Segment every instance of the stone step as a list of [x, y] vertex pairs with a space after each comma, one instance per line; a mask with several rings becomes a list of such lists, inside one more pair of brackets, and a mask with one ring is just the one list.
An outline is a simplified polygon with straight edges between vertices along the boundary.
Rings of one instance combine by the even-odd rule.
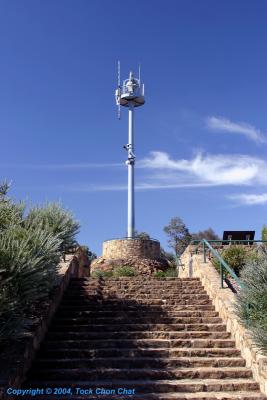
[[75, 299], [77, 300], [62, 299], [61, 307], [80, 308], [82, 309], [95, 306], [100, 307], [111, 307], [116, 308], [122, 306], [132, 306], [138, 308], [142, 307], [163, 306], [175, 306], [181, 305], [183, 306], [188, 305], [192, 306], [193, 305], [197, 307], [201, 305], [212, 305], [212, 301], [207, 298], [203, 299], [191, 299], [193, 300], [185, 299], [148, 299], [136, 299], [132, 300], [128, 299], [118, 299], [120, 298], [112, 299], [103, 299], [91, 296], [91, 298], [84, 298], [83, 300]]
[[[104, 287], [111, 288], [109, 289], [120, 287], [137, 287], [149, 289], [160, 288], [164, 288], [162, 289], [169, 288], [187, 288], [198, 287], [203, 288], [203, 286], [201, 282], [196, 280], [197, 281], [181, 281], [177, 280], [169, 281], [154, 280], [134, 281], [117, 281], [117, 282], [109, 280], [105, 280], [107, 281], [97, 283], [99, 286]], [[85, 286], [89, 283], [86, 284], [82, 283], [83, 286]]]
[[147, 317], [149, 316], [138, 317], [123, 316], [105, 317], [99, 316], [94, 318], [88, 317], [66, 318], [54, 319], [53, 326], [60, 326], [64, 325], [69, 326], [79, 325], [106, 324], [138, 324], [147, 324], [145, 323], [153, 324], [153, 322], [159, 324], [214, 324], [222, 323], [222, 319], [218, 317], [165, 317]]
[[[188, 393], [151, 393], [143, 395], [138, 393], [138, 400], [266, 400], [266, 397], [262, 394], [257, 392], [240, 391], [236, 392], [210, 392]], [[105, 396], [106, 395], [90, 395], [89, 399], [87, 395], [85, 395], [83, 396], [72, 394], [71, 399], [78, 400], [99, 400], [100, 397], [103, 400], [118, 400], [120, 397], [122, 400], [126, 399], [133, 400], [131, 399], [137, 400], [136, 395], [125, 395], [124, 399], [120, 393], [119, 398], [117, 394]], [[40, 395], [37, 399], [44, 400], [48, 400], [47, 396]], [[60, 396], [60, 400], [70, 400], [71, 397], [64, 397]], [[30, 399], [23, 397], [23, 399], [28, 400], [32, 400], [32, 396]], [[72, 391], [75, 393], [75, 390]]]
[[175, 306], [175, 307], [167, 305], [156, 306], [150, 305], [151, 306], [146, 306], [139, 304], [127, 304], [123, 302], [115, 307], [115, 309], [113, 305], [104, 305], [98, 304], [78, 306], [76, 305], [60, 305], [58, 311], [63, 314], [65, 312], [69, 315], [72, 313], [80, 313], [84, 311], [86, 312], [95, 311], [93, 312], [99, 311], [97, 312], [106, 311], [112, 311], [119, 312], [124, 311], [130, 312], [128, 311], [143, 312], [167, 312], [171, 311], [175, 312], [180, 311], [198, 311], [196, 312], [205, 311], [214, 311], [215, 309], [212, 304], [204, 305], [192, 305], [188, 304]]
[[[100, 311], [84, 311], [81, 317], [77, 316], [76, 318], [95, 318], [97, 317], [108, 318], [115, 317], [113, 318], [124, 316], [131, 318], [142, 317], [155, 318], [166, 317], [164, 318], [172, 317], [170, 318], [176, 317], [180, 318], [185, 317], [192, 317], [209, 318], [218, 317], [218, 312], [214, 311], [195, 311], [191, 310], [185, 311], [168, 311], [164, 312], [161, 310], [152, 312], [140, 311], [134, 311], [120, 310], [122, 311], [114, 310], [107, 310], [103, 311], [99, 310]], [[65, 319], [67, 315], [62, 315], [59, 310], [55, 315], [55, 319]], [[68, 318], [75, 318], [71, 316]]]
[[[265, 396], [258, 392], [238, 391], [236, 392], [210, 392], [188, 393], [151, 393], [143, 395], [138, 393], [138, 400], [266, 400]], [[100, 397], [103, 400], [117, 400], [122, 397], [120, 393], [118, 398], [118, 393], [114, 395], [109, 394], [108, 396], [103, 395], [90, 395], [90, 398], [86, 395], [83, 396], [72, 394], [71, 399], [76, 400], [99, 400]], [[136, 395], [125, 395], [123, 400], [126, 399], [133, 400], [137, 400]], [[46, 396], [39, 395], [37, 399], [44, 400], [48, 400]], [[60, 400], [70, 400], [71, 397], [64, 397], [60, 396]], [[23, 399], [28, 400], [32, 400], [32, 396], [30, 399], [23, 397]], [[75, 390], [72, 391], [75, 393]]]
[[134, 324], [138, 325], [143, 324], [178, 324], [222, 324], [221, 318], [217, 317], [203, 317], [205, 318], [197, 317], [163, 317], [157, 318], [153, 317], [149, 318], [145, 317], [134, 318], [126, 316], [123, 316], [111, 318], [103, 318], [101, 316], [93, 318], [86, 317], [70, 318], [63, 318], [54, 320], [54, 325], [58, 326], [61, 325], [89, 325], [94, 324], [98, 325], [111, 324]]
[[94, 339], [142, 339], [146, 338], [171, 339], [186, 339], [190, 338], [195, 339], [226, 339], [231, 337], [230, 333], [225, 331], [223, 332], [195, 331], [182, 331], [178, 332], [174, 331], [156, 331], [152, 332], [150, 331], [146, 332], [140, 331], [125, 331], [123, 332], [114, 330], [110, 332], [103, 331], [87, 332], [69, 332], [65, 331], [61, 332], [52, 332], [49, 330], [47, 334], [47, 339], [60, 340], [79, 340], [87, 339], [85, 340]]
[[[105, 388], [109, 390], [120, 388], [130, 389], [135, 390], [136, 396], [133, 397], [137, 400], [137, 396], [147, 393], [166, 393], [173, 392], [180, 393], [219, 392], [250, 391], [259, 390], [259, 385], [251, 379], [208, 379], [204, 380], [200, 379], [158, 380], [109, 380], [111, 379], [93, 381], [83, 380], [85, 381], [77, 380], [74, 381], [71, 379], [54, 380], [50, 378], [38, 379], [31, 379], [30, 383], [31, 387], [50, 387], [68, 387], [91, 388], [94, 390], [97, 388]], [[30, 386], [26, 381], [25, 385]]]
[[114, 277], [106, 279], [104, 278], [85, 277], [81, 278], [72, 278], [71, 281], [72, 283], [81, 282], [96, 282], [100, 281], [109, 282], [134, 282], [147, 283], [172, 281], [181, 282], [200, 282], [199, 278], [194, 277], [190, 278], [167, 277], [161, 278], [156, 278], [152, 276], [142, 276], [138, 275], [140, 276], [130, 277], [120, 277], [114, 278]]
[[[210, 400], [247, 400], [266, 399], [259, 391], [259, 385], [252, 379], [252, 373], [236, 348], [235, 344], [198, 279], [185, 279], [176, 278], [164, 279], [138, 277], [103, 279], [84, 278], [72, 280], [54, 317], [24, 386], [29, 387], [72, 387], [74, 392], [71, 396], [60, 396], [60, 399], [85, 400], [120, 400], [169, 400], [173, 399]], [[93, 388], [93, 394], [83, 396], [75, 391], [75, 386], [86, 389]], [[120, 395], [116, 392], [117, 388], [125, 388], [131, 392]], [[101, 394], [95, 394], [95, 388], [102, 388]], [[48, 400], [47, 396], [38, 396], [39, 400]]]
[[188, 281], [184, 282], [180, 281], [162, 281], [158, 280], [148, 281], [140, 282], [142, 281], [117, 281], [105, 280], [107, 281], [102, 281], [72, 282], [69, 284], [69, 288], [84, 288], [93, 287], [91, 288], [103, 287], [112, 289], [117, 288], [123, 287], [132, 288], [146, 288], [150, 289], [157, 288], [184, 288], [203, 287], [200, 281]]
[[169, 369], [169, 368], [162, 369], [140, 368], [121, 368], [117, 369], [101, 367], [97, 369], [77, 367], [73, 369], [71, 366], [67, 368], [61, 362], [61, 368], [57, 370], [57, 364], [51, 368], [42, 367], [39, 363], [37, 368], [32, 369], [31, 378], [49, 378], [53, 375], [53, 379], [73, 379], [74, 381], [78, 379], [91, 379], [95, 380], [100, 379], [104, 379], [108, 376], [110, 380], [119, 379], [144, 379], [155, 380], [200, 379], [235, 379], [250, 378], [252, 377], [252, 373], [249, 369], [241, 367], [209, 368], [204, 367], [192, 368]]
[[120, 338], [116, 339], [100, 339], [98, 338], [94, 340], [81, 340], [57, 341], [44, 341], [45, 352], [49, 349], [58, 349], [60, 343], [60, 348], [69, 349], [73, 349], [76, 351], [78, 348], [83, 349], [112, 348], [159, 348], [163, 349], [174, 348], [184, 348], [182, 347], [191, 348], [235, 348], [235, 343], [233, 340], [225, 339], [179, 339], [175, 340], [163, 339], [124, 339]]
[[[93, 358], [92, 357], [98, 358], [115, 357], [172, 357], [236, 357], [240, 357], [240, 351], [234, 348], [175, 348], [173, 349], [149, 348], [96, 348], [94, 349], [88, 349], [84, 350], [80, 349], [75, 349], [77, 356], [75, 357], [80, 357], [80, 354], [83, 354], [83, 357]], [[60, 349], [60, 342], [58, 342], [58, 349]], [[74, 350], [71, 352], [74, 353]]]
[[102, 291], [98, 290], [86, 291], [75, 291], [71, 290], [73, 291], [68, 291], [68, 293], [64, 294], [63, 298], [70, 299], [81, 299], [86, 298], [97, 297], [105, 299], [118, 299], [125, 298], [134, 300], [138, 298], [144, 299], [148, 298], [153, 299], [171, 298], [172, 299], [179, 300], [182, 298], [190, 299], [191, 298], [200, 298], [198, 297], [206, 298], [207, 294], [202, 291], [193, 292], [189, 293], [187, 292], [181, 291], [173, 293], [172, 291], [168, 290], [160, 292], [159, 289], [152, 293], [143, 293], [138, 291], [134, 291], [129, 293], [127, 290], [123, 290], [119, 291], [117, 290], [113, 292], [107, 291], [102, 290]]
[[145, 289], [141, 288], [133, 289], [128, 289], [130, 288], [124, 289], [120, 288], [108, 289], [104, 287], [103, 289], [97, 288], [89, 288], [85, 289], [69, 288], [66, 295], [73, 295], [82, 296], [85, 294], [89, 294], [97, 292], [102, 293], [108, 293], [110, 296], [118, 294], [122, 294], [126, 293], [132, 295], [139, 294], [150, 295], [161, 294], [159, 295], [166, 294], [176, 295], [185, 294], [192, 294], [190, 295], [199, 294], [207, 294], [203, 288], [196, 287], [191, 289], [185, 288], [176, 289], [178, 288], [172, 289], [174, 290], [161, 288], [153, 289]]
[[[43, 354], [40, 354], [40, 358], [34, 362], [34, 369], [61, 369], [72, 368], [70, 369], [90, 368], [134, 369], [151, 368], [149, 369], [188, 368], [212, 367], [215, 368], [245, 368], [245, 360], [240, 357], [184, 357], [174, 358], [170, 357], [162, 358], [151, 357], [127, 358], [120, 357], [112, 358], [88, 358], [86, 350], [85, 352], [73, 351], [73, 352], [62, 349], [61, 351], [57, 350], [44, 352]], [[252, 375], [246, 375], [246, 377], [251, 376]], [[250, 372], [252, 372], [248, 369], [246, 370]]]
[[153, 294], [157, 292], [163, 293], [168, 292], [176, 294], [189, 292], [188, 294], [192, 293], [205, 292], [205, 290], [202, 285], [198, 284], [184, 285], [177, 285], [179, 284], [172, 285], [168, 285], [164, 284], [151, 286], [152, 285], [130, 285], [126, 284], [114, 285], [109, 286], [105, 284], [105, 285], [71, 285], [68, 287], [68, 291], [73, 292], [99, 291], [103, 292], [107, 292], [111, 294], [114, 294], [118, 292], [125, 292], [133, 294], [137, 292], [142, 293], [148, 293]]
[[[133, 294], [129, 294], [127, 293], [118, 293], [113, 298], [108, 292], [107, 294], [103, 293], [98, 298], [102, 300], [115, 302], [120, 299], [131, 299], [134, 297], [134, 301], [143, 300], [147, 300], [159, 301], [163, 299], [168, 299], [177, 301], [184, 300], [188, 300], [192, 301], [199, 300], [210, 300], [208, 294], [202, 294], [198, 293], [194, 294], [182, 294], [184, 293], [176, 294], [167, 293], [163, 294], [159, 297], [159, 293], [155, 293], [155, 295], [147, 294], [141, 294], [137, 293]], [[73, 295], [67, 294], [63, 296], [63, 301], [79, 301], [90, 300], [98, 296], [95, 295], [90, 295], [86, 296], [85, 294], [77, 295]]]
[[110, 324], [99, 324], [89, 325], [91, 324], [77, 325], [79, 324], [71, 325], [57, 326], [53, 324], [50, 327], [50, 332], [56, 332], [60, 331], [77, 332], [81, 333], [86, 332], [101, 331], [110, 332], [118, 330], [121, 332], [126, 331], [185, 331], [204, 331], [221, 332], [226, 331], [226, 327], [224, 324], [210, 323], [198, 323], [184, 324], [180, 323], [174, 324], [170, 323], [160, 324], [159, 323], [151, 324], [147, 323], [147, 324], [124, 323], [124, 324], [119, 323], [115, 324], [114, 323]]

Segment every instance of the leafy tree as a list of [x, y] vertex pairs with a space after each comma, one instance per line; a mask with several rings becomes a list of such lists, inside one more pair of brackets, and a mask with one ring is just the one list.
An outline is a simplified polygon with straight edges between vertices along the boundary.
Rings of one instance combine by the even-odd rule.
[[240, 291], [237, 297], [237, 313], [244, 326], [250, 330], [253, 340], [266, 355], [267, 353], [267, 253], [266, 248], [263, 247], [258, 250], [258, 256], [250, 259], [248, 261], [241, 272], [241, 279], [246, 287]]
[[136, 229], [134, 236], [136, 237], [134, 238], [146, 239], [150, 239], [150, 235], [148, 233], [144, 232], [138, 232]]
[[160, 250], [160, 254], [161, 258], [163, 258], [167, 260], [170, 266], [174, 268], [176, 265], [176, 259], [175, 254], [171, 253], [173, 252], [169, 252], [165, 251], [161, 246]]
[[180, 217], [174, 217], [167, 226], [164, 227], [164, 231], [167, 235], [169, 239], [168, 240], [169, 245], [174, 251], [176, 255], [176, 256], [180, 256], [191, 241], [191, 236], [188, 229]]
[[91, 252], [88, 246], [83, 245], [79, 247], [84, 251], [88, 258], [88, 259], [90, 262], [97, 258], [97, 255], [95, 253]]
[[196, 233], [192, 233], [191, 236], [192, 236], [192, 240], [200, 240], [204, 239], [209, 240], [218, 240], [220, 239], [218, 235], [214, 232], [212, 228], [209, 228], [203, 231], [200, 231]]

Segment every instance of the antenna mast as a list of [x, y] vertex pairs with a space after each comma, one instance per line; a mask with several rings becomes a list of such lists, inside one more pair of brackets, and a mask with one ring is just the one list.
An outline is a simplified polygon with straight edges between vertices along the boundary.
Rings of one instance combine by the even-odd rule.
[[118, 93], [117, 98], [118, 114], [118, 119], [121, 119], [121, 109], [120, 102], [118, 100], [120, 97], [121, 93], [121, 89], [120, 74], [120, 61], [118, 61], [118, 90], [117, 88]]
[[123, 81], [122, 88], [120, 84], [120, 62], [118, 62], [118, 87], [115, 93], [116, 103], [118, 107], [118, 114], [120, 119], [120, 106], [128, 107], [129, 120], [128, 127], [128, 144], [123, 147], [127, 150], [128, 156], [126, 163], [128, 167], [128, 217], [127, 238], [134, 238], [135, 224], [134, 183], [134, 167], [136, 158], [134, 152], [134, 107], [142, 106], [145, 102], [144, 93], [144, 86], [141, 82], [141, 69], [139, 64], [139, 80], [134, 78], [134, 73], [130, 71], [129, 78]]

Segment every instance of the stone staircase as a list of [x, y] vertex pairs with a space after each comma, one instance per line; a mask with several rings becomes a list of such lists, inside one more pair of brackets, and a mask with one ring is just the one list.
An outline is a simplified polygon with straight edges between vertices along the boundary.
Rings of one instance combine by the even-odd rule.
[[198, 279], [186, 279], [170, 278], [162, 280], [152, 278], [137, 277], [102, 280], [89, 278], [72, 279], [33, 365], [24, 384], [24, 388], [71, 388], [72, 394], [63, 396], [38, 396], [38, 399], [109, 399], [164, 400], [179, 399], [204, 400], [231, 399], [250, 400], [267, 398], [259, 392], [259, 385], [253, 380], [251, 370], [245, 367], [245, 362], [230, 336]]

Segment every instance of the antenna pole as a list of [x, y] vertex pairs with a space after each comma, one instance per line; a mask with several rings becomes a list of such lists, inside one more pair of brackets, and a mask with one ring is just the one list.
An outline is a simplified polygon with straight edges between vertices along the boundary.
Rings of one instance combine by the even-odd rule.
[[120, 61], [118, 61], [118, 85], [119, 89], [121, 85], [120, 82]]
[[117, 104], [118, 108], [118, 118], [120, 121], [121, 117], [120, 98], [121, 94], [121, 90], [120, 73], [120, 62], [118, 59], [118, 90], [117, 88], [118, 92], [118, 97], [117, 102], [118, 100]]
[[129, 128], [128, 135], [129, 133], [128, 142], [128, 158], [127, 162], [128, 166], [128, 231], [127, 235], [130, 239], [134, 237], [135, 223], [135, 216], [134, 193], [134, 167], [135, 163], [134, 148], [134, 106], [132, 102], [129, 102]]
[[120, 63], [118, 60], [118, 87], [115, 92], [116, 103], [118, 106], [118, 110], [120, 110], [120, 106], [128, 107], [128, 114], [129, 118], [128, 123], [128, 144], [123, 146], [126, 150], [128, 155], [126, 163], [128, 170], [128, 208], [127, 231], [127, 238], [134, 238], [135, 234], [135, 197], [134, 186], [135, 182], [134, 171], [135, 162], [134, 145], [134, 108], [141, 106], [145, 103], [143, 84], [141, 84], [141, 68], [139, 63], [139, 80], [134, 78], [133, 72], [130, 72], [129, 78], [123, 81], [121, 88], [120, 83]]

